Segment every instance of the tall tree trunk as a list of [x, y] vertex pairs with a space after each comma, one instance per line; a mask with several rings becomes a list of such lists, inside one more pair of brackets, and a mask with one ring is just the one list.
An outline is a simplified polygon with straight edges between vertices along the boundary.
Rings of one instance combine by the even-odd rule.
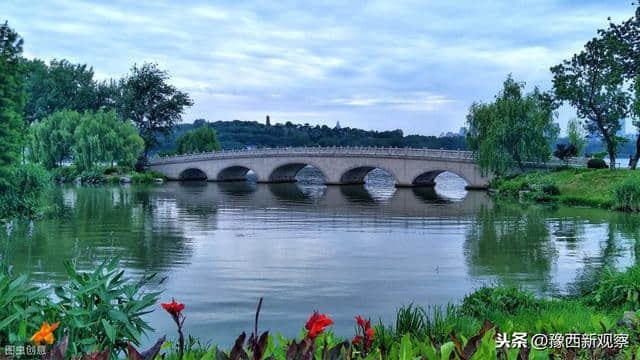
[[630, 163], [629, 165], [632, 170], [635, 170], [637, 166], [638, 161], [640, 158], [640, 134], [638, 134], [638, 136], [636, 140], [636, 148], [635, 153], [631, 159]]
[[609, 167], [611, 169], [615, 169], [616, 165], [616, 155], [614, 150], [609, 150], [609, 158], [610, 162]]

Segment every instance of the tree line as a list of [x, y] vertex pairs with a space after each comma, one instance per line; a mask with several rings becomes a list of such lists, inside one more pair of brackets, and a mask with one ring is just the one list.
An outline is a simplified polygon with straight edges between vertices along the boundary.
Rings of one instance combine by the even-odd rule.
[[453, 150], [466, 150], [466, 142], [464, 136], [441, 137], [417, 135], [404, 135], [402, 130], [384, 131], [376, 131], [345, 127], [329, 127], [325, 125], [295, 124], [291, 122], [272, 124], [253, 121], [222, 121], [208, 122], [203, 119], [198, 119], [192, 124], [180, 124], [174, 127], [169, 135], [159, 137], [159, 145], [157, 149], [160, 154], [165, 155], [176, 153], [184, 153], [184, 148], [180, 144], [186, 142], [181, 138], [186, 135], [190, 137], [189, 141], [192, 145], [191, 152], [207, 151], [204, 147], [207, 143], [197, 146], [198, 142], [191, 138], [191, 132], [198, 129], [207, 128], [215, 131], [219, 148], [228, 149], [265, 148], [307, 146], [311, 147], [350, 146], [404, 147], [446, 149]]
[[[470, 149], [474, 151], [483, 171], [502, 174], [513, 168], [523, 168], [524, 163], [546, 161], [552, 155], [551, 147], [558, 135], [558, 129], [554, 122], [557, 117], [557, 109], [564, 102], [576, 108], [578, 120], [569, 124], [569, 143], [558, 144], [555, 153], [559, 158], [580, 155], [585, 146], [584, 135], [588, 134], [601, 139], [609, 158], [609, 168], [615, 168], [616, 158], [621, 145], [629, 140], [618, 135], [626, 118], [630, 118], [640, 134], [640, 5], [634, 16], [619, 24], [610, 22], [608, 28], [597, 30], [595, 37], [586, 43], [583, 49], [561, 63], [550, 68], [553, 79], [553, 90], [544, 92], [536, 88], [531, 93], [523, 94], [525, 84], [515, 81], [510, 75], [503, 85], [503, 90], [489, 103], [478, 102], [471, 106], [467, 119], [468, 129], [467, 139]], [[635, 169], [640, 158], [640, 136], [638, 136], [630, 167]]]

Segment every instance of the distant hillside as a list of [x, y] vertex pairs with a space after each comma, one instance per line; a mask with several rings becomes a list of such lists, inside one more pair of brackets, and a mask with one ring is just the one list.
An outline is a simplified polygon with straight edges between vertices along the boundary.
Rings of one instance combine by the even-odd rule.
[[218, 121], [209, 123], [201, 119], [191, 124], [181, 124], [176, 126], [171, 134], [160, 139], [160, 145], [155, 151], [159, 152], [175, 150], [176, 139], [185, 132], [200, 126], [210, 126], [217, 131], [219, 140], [223, 149], [236, 149], [291, 146], [359, 146], [433, 148], [438, 149], [462, 150], [466, 149], [465, 137], [459, 136], [440, 137], [432, 136], [412, 135], [404, 136], [402, 130], [384, 131], [372, 131], [346, 127], [340, 128], [331, 128], [327, 126], [312, 126], [307, 124], [301, 125], [288, 122], [284, 124], [267, 125], [262, 123], [236, 120], [232, 121]]

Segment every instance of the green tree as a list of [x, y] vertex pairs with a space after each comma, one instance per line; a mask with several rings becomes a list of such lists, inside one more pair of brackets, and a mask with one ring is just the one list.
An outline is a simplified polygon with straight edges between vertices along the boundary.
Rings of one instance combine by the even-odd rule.
[[553, 122], [555, 114], [555, 107], [551, 97], [535, 88], [533, 92], [523, 96], [524, 83], [518, 83], [509, 75], [504, 82], [502, 91], [495, 97], [495, 101], [491, 103], [473, 103], [467, 118], [468, 129], [467, 140], [469, 147], [474, 153], [480, 167], [484, 173], [491, 172], [498, 174], [504, 174], [516, 166], [522, 170], [527, 162], [544, 162], [551, 156], [550, 143], [556, 136], [558, 131]]
[[70, 159], [72, 156], [72, 148], [75, 141], [74, 133], [81, 119], [81, 114], [76, 111], [66, 110], [62, 110], [54, 113], [43, 120], [35, 122], [30, 129], [30, 156], [32, 161], [39, 162], [47, 168], [51, 169], [61, 165], [63, 161]]
[[66, 60], [52, 60], [48, 65], [40, 59], [25, 61], [26, 72], [25, 85], [27, 96], [25, 115], [27, 122], [31, 123], [44, 118], [59, 110], [74, 110], [79, 112], [94, 111], [107, 107], [113, 107], [115, 92], [110, 88], [111, 82], [98, 83], [93, 79], [94, 73], [92, 68], [84, 64], [73, 64]]
[[216, 151], [221, 149], [220, 145], [217, 138], [217, 134], [215, 130], [207, 126], [202, 126], [193, 130], [186, 132], [177, 139], [177, 148], [176, 150], [178, 154], [199, 153]]
[[23, 142], [24, 124], [23, 111], [25, 100], [23, 85], [22, 48], [23, 40], [6, 22], [0, 26], [0, 190], [4, 191], [6, 187], [10, 186], [9, 180], [11, 171], [9, 167], [16, 164], [20, 156]]
[[131, 74], [125, 78], [121, 80], [118, 106], [121, 116], [125, 119], [132, 119], [145, 143], [145, 157], [151, 148], [157, 145], [157, 135], [162, 134], [168, 134], [174, 125], [179, 122], [185, 107], [192, 106], [193, 102], [187, 94], [180, 91], [168, 83], [169, 77], [167, 72], [159, 69], [156, 64], [146, 63], [139, 67], [135, 65], [131, 68]]
[[631, 169], [636, 169], [640, 156], [640, 6], [638, 6], [634, 16], [619, 24], [614, 23], [610, 23], [608, 29], [598, 31], [603, 38], [611, 38], [615, 40], [609, 43], [616, 45], [613, 50], [618, 67], [622, 66], [625, 83], [631, 85], [628, 90], [631, 94], [632, 100], [630, 111], [633, 123], [637, 130], [637, 135], [635, 147], [635, 153], [632, 157], [630, 163]]
[[119, 119], [115, 111], [99, 111], [95, 113], [86, 112], [82, 117], [74, 133], [74, 142], [72, 149], [75, 163], [80, 171], [91, 169], [100, 164], [116, 162], [126, 166], [133, 166], [144, 149], [144, 142], [131, 123]]
[[577, 156], [581, 156], [583, 154], [586, 144], [586, 136], [583, 125], [579, 120], [575, 119], [571, 119], [568, 123], [567, 128], [567, 132], [569, 143], [575, 147]]
[[621, 127], [621, 121], [628, 114], [630, 98], [625, 88], [624, 64], [619, 61], [620, 39], [609, 33], [603, 33], [585, 44], [584, 50], [558, 65], [552, 67], [554, 89], [557, 99], [568, 102], [577, 109], [578, 118], [585, 120], [587, 128], [590, 133], [599, 135], [604, 141], [610, 160], [610, 168], [615, 168], [617, 147], [623, 139], [615, 135]]

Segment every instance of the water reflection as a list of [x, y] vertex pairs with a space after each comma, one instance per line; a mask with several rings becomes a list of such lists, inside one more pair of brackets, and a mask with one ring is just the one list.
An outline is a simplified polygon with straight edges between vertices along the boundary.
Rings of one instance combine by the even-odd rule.
[[[50, 197], [56, 213], [33, 223], [13, 222], [0, 236], [0, 251], [19, 271], [31, 272], [37, 282], [52, 283], [64, 277], [62, 260], [74, 258], [83, 268], [108, 256], [120, 256], [131, 274], [158, 272], [169, 279], [161, 286], [167, 297], [174, 296], [189, 304], [188, 331], [207, 340], [214, 333], [216, 343], [229, 344], [234, 336], [249, 327], [257, 296], [266, 296], [261, 323], [266, 328], [278, 329], [287, 335], [295, 335], [308, 314], [316, 307], [333, 315], [337, 334], [351, 334], [354, 311], [391, 321], [396, 308], [403, 303], [443, 304], [459, 298], [482, 283], [499, 281], [515, 283], [549, 295], [578, 288], [607, 265], [621, 268], [634, 262], [639, 252], [640, 220], [638, 216], [591, 209], [523, 205], [493, 201], [485, 192], [465, 192], [463, 181], [446, 175], [435, 188], [396, 189], [383, 176], [361, 186], [323, 186], [310, 175], [295, 184], [257, 184], [253, 182], [208, 183], [204, 182], [169, 183], [161, 186], [69, 187], [55, 188]], [[174, 328], [169, 319], [160, 312], [148, 317], [161, 334]]]
[[501, 205], [489, 210], [481, 208], [469, 229], [464, 246], [466, 260], [469, 266], [471, 277], [493, 277], [503, 282], [510, 283], [525, 283], [529, 286], [546, 291], [551, 277], [552, 264], [557, 258], [558, 254], [556, 248], [550, 245], [549, 229], [546, 223], [543, 209], [538, 207], [521, 208], [515, 206]]

